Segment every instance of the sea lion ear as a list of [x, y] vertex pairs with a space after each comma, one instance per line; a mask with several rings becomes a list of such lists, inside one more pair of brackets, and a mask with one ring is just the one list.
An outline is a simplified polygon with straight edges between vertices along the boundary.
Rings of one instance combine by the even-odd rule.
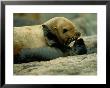
[[42, 24], [43, 29], [44, 28], [48, 28], [48, 26], [44, 24]]
[[41, 26], [43, 27], [43, 31], [48, 31], [46, 32], [50, 31], [48, 26], [44, 24]]

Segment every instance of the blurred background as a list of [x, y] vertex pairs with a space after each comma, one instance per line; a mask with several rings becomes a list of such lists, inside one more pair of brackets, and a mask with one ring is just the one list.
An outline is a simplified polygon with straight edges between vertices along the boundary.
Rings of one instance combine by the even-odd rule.
[[77, 30], [81, 32], [82, 34], [82, 36], [86, 36], [95, 35], [97, 34], [97, 14], [95, 13], [15, 13], [13, 14], [14, 20], [13, 18], [14, 22], [13, 20], [14, 24], [14, 27], [25, 26], [34, 25], [38, 25], [43, 23], [54, 17], [65, 17], [71, 21], [74, 22], [77, 28]]

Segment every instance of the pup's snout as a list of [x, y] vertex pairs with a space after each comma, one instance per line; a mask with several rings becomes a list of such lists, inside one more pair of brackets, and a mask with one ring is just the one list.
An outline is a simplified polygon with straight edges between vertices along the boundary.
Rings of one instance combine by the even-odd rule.
[[71, 42], [75, 40], [73, 36], [72, 38], [68, 38], [65, 44], [66, 45], [68, 46]]
[[72, 47], [74, 43], [74, 41], [78, 39], [81, 35], [81, 33], [79, 32], [75, 32], [74, 36], [72, 38], [68, 38], [65, 44], [66, 45], [70, 47]]

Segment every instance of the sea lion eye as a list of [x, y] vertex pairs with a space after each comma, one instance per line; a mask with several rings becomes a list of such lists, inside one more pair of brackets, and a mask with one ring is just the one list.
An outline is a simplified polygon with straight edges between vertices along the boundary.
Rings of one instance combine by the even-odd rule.
[[63, 33], [66, 33], [68, 30], [67, 29], [63, 29]]

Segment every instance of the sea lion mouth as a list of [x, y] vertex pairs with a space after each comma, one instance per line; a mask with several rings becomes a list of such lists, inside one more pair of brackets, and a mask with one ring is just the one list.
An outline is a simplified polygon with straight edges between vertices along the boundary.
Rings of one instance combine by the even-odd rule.
[[71, 47], [72, 47], [76, 39], [77, 40], [81, 35], [81, 33], [80, 32], [76, 32], [74, 35], [74, 37], [70, 38], [68, 38], [64, 45]]
[[64, 45], [68, 46], [71, 42], [75, 41], [75, 38], [73, 36], [72, 38], [68, 38]]

